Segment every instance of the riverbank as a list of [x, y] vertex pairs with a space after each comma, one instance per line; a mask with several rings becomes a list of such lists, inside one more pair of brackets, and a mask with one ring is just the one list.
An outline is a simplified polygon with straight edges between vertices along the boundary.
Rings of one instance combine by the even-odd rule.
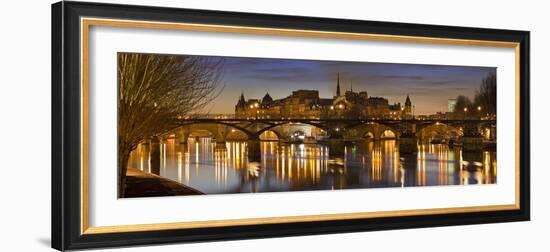
[[149, 173], [144, 172], [138, 169], [128, 168], [127, 172], [127, 176], [125, 198], [144, 197], [172, 196], [187, 195], [202, 195], [204, 193], [184, 185], [175, 181], [171, 180]]

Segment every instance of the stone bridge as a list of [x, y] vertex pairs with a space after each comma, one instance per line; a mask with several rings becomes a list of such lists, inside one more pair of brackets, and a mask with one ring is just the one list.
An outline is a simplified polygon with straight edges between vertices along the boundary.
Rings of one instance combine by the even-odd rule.
[[188, 138], [210, 137], [215, 139], [218, 148], [225, 148], [226, 141], [247, 141], [247, 151], [249, 159], [259, 161], [260, 157], [260, 140], [276, 140], [280, 141], [293, 140], [295, 136], [314, 137], [324, 136], [324, 141], [332, 147], [341, 147], [343, 143], [362, 140], [371, 140], [394, 139], [398, 141], [400, 153], [415, 153], [418, 149], [418, 142], [435, 138], [448, 139], [456, 137], [462, 137], [464, 151], [481, 151], [483, 144], [483, 140], [496, 140], [496, 120], [418, 120], [414, 119], [404, 120], [362, 120], [328, 119], [323, 120], [315, 119], [258, 119], [254, 120], [236, 119], [182, 119], [178, 127], [164, 134], [155, 136], [143, 142], [158, 152], [158, 145], [164, 139], [173, 138], [180, 147], [187, 148]]
[[228, 140], [261, 140], [266, 137], [267, 133], [274, 134], [278, 140], [289, 140], [297, 130], [309, 136], [323, 135], [334, 139], [354, 140], [365, 139], [371, 139], [375, 140], [387, 138], [399, 139], [400, 137], [413, 135], [420, 139], [437, 137], [470, 136], [480, 135], [489, 137], [494, 139], [496, 120], [490, 120], [373, 120], [307, 119], [259, 119], [255, 120], [235, 119], [187, 119], [181, 121], [180, 126], [168, 134], [174, 134], [180, 142], [186, 142], [186, 139], [193, 136], [211, 136], [218, 142], [224, 142]]

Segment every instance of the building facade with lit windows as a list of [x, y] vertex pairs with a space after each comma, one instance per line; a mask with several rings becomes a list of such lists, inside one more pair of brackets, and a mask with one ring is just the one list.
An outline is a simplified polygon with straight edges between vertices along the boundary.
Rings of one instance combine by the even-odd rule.
[[268, 92], [262, 99], [245, 99], [244, 93], [241, 94], [235, 107], [235, 117], [241, 119], [395, 119], [395, 120], [412, 118], [413, 113], [412, 103], [408, 94], [404, 106], [399, 103], [390, 104], [386, 98], [380, 97], [369, 97], [367, 91], [353, 92], [353, 85], [349, 90], [342, 94], [340, 88], [340, 79], [338, 74], [336, 82], [336, 95], [331, 98], [320, 98], [318, 90], [299, 90], [293, 91], [291, 95], [281, 99], [273, 99]]

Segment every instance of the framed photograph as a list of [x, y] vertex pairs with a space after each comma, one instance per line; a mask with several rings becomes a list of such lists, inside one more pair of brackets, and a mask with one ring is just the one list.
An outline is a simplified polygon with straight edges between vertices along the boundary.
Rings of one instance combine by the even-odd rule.
[[162, 243], [270, 237], [518, 221], [529, 221], [529, 32], [505, 30], [212, 11], [64, 1], [52, 5], [52, 247], [61, 250]]

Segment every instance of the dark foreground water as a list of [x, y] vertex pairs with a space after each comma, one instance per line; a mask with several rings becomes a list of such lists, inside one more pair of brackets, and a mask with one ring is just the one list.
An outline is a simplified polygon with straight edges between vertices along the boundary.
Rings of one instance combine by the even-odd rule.
[[[174, 180], [208, 194], [313, 190], [326, 190], [360, 188], [480, 184], [496, 183], [496, 153], [492, 151], [485, 151], [477, 153], [464, 153], [458, 148], [451, 148], [442, 144], [419, 144], [419, 153], [412, 155], [400, 155], [397, 149], [395, 140], [386, 140], [377, 142], [367, 141], [347, 145], [343, 143], [330, 146], [319, 144], [286, 144], [278, 142], [261, 142], [261, 154], [257, 162], [247, 159], [247, 142], [228, 142], [223, 146], [218, 146], [208, 138], [200, 138], [198, 142], [190, 139], [186, 148], [169, 140], [161, 145], [161, 162], [160, 175], [169, 179]], [[129, 167], [149, 172], [149, 152], [141, 145], [131, 155]]]

